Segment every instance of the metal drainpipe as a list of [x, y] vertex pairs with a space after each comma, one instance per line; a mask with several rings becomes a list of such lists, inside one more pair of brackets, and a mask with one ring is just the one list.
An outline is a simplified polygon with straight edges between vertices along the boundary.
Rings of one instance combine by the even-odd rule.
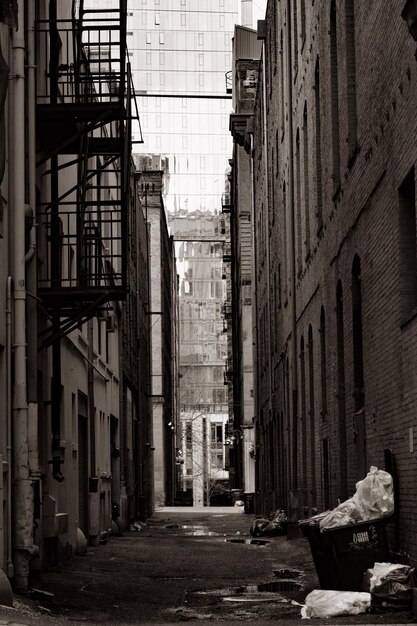
[[[267, 289], [267, 321], [269, 332], [271, 334], [271, 308], [270, 259], [270, 243], [269, 220], [269, 187], [268, 180], [269, 176], [268, 171], [268, 143], [267, 110], [266, 100], [267, 98], [266, 73], [266, 42], [264, 38], [262, 44], [263, 53], [262, 70], [263, 92], [263, 127], [264, 149], [264, 183], [265, 211], [265, 225], [266, 261]], [[272, 380], [272, 360], [271, 356], [272, 350], [271, 342], [269, 340], [268, 355], [268, 366], [269, 374], [268, 381], [269, 387], [268, 394], [269, 398], [268, 403], [270, 412], [272, 408], [272, 391], [273, 387]]]
[[28, 589], [29, 575], [29, 562], [33, 547], [32, 529], [33, 525], [33, 489], [29, 474], [27, 381], [26, 366], [27, 351], [26, 338], [25, 230], [25, 44], [24, 35], [25, 13], [24, 0], [18, 0], [19, 25], [12, 37], [13, 72], [11, 77], [13, 93], [13, 119], [11, 136], [13, 147], [11, 166], [11, 186], [13, 193], [12, 227], [14, 303], [14, 375], [13, 398], [13, 445], [14, 515], [15, 540], [14, 544], [15, 588], [20, 591]]
[[[253, 317], [252, 324], [254, 345], [253, 354], [253, 378], [255, 387], [254, 402], [254, 412], [255, 416], [259, 416], [259, 386], [257, 372], [259, 345], [258, 337], [259, 337], [257, 318], [258, 305], [257, 278], [257, 251], [255, 213], [255, 185], [254, 142], [253, 131], [250, 134], [250, 166], [251, 188], [251, 197], [252, 243], [254, 256], [254, 260], [252, 278], [254, 305], [252, 309]], [[254, 428], [254, 442], [256, 447], [257, 440], [256, 422]], [[255, 491], [258, 489], [257, 478], [259, 472], [255, 472]]]
[[8, 466], [7, 481], [7, 576], [12, 579], [14, 575], [14, 569], [12, 557], [12, 414], [12, 339], [12, 278], [8, 275], [7, 282], [6, 305], [6, 376], [7, 380], [6, 385], [6, 401], [7, 423], [7, 462]]
[[[37, 390], [37, 303], [34, 298], [30, 298], [27, 303], [29, 324], [28, 325], [28, 383], [29, 419], [28, 431], [29, 435], [29, 463], [31, 479], [39, 480], [40, 476], [38, 448], [38, 413]], [[28, 172], [29, 204], [36, 221], [36, 147], [35, 124], [35, 53], [34, 2], [28, 2], [27, 7], [27, 83], [28, 101], [27, 106], [28, 128]], [[36, 223], [30, 229], [30, 246], [25, 258], [27, 265], [27, 273], [28, 293], [36, 294], [37, 285], [36, 254], [37, 243], [36, 238]]]
[[291, 1], [287, 0], [286, 38], [287, 46], [286, 56], [287, 60], [288, 116], [288, 153], [289, 171], [288, 178], [290, 217], [289, 224], [290, 228], [289, 237], [290, 258], [291, 316], [291, 343], [290, 350], [292, 369], [291, 383], [292, 387], [292, 477], [291, 485], [293, 489], [298, 489], [298, 452], [297, 447], [298, 441], [298, 390], [297, 336], [296, 315], [296, 261], [295, 238], [295, 218], [294, 195], [294, 169], [293, 146], [293, 129], [292, 106], [293, 100], [292, 89], [291, 14]]

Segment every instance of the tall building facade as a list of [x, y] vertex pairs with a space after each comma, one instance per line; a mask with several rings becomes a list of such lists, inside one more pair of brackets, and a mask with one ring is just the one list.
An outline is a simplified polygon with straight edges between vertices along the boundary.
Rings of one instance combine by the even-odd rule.
[[228, 403], [227, 388], [224, 384], [224, 371], [227, 354], [227, 336], [224, 330], [222, 314], [226, 293], [223, 263], [223, 241], [225, 237], [225, 222], [223, 216], [204, 211], [170, 214], [171, 229], [177, 234], [176, 250], [177, 268], [179, 279], [179, 331], [180, 359], [180, 425], [177, 435], [177, 443], [183, 462], [178, 491], [189, 494], [195, 506], [208, 505], [212, 496], [221, 491], [228, 479], [227, 460], [225, 445], [226, 424], [228, 419]]
[[132, 68], [141, 116], [144, 144], [137, 149], [147, 154], [163, 154], [167, 159], [165, 201], [168, 212], [179, 210], [193, 211], [198, 209], [213, 211], [219, 208], [219, 199], [224, 189], [225, 168], [232, 147], [227, 131], [231, 102], [225, 88], [226, 73], [231, 69], [231, 42], [234, 24], [238, 21], [238, 0], [174, 0], [149, 0], [131, 7], [128, 35], [128, 44], [131, 54]]
[[259, 512], [288, 505], [290, 520], [295, 522], [303, 512], [331, 508], [355, 493], [355, 483], [365, 476], [371, 465], [388, 470], [394, 476], [396, 512], [387, 526], [391, 551], [408, 554], [413, 563], [417, 556], [415, 501], [412, 497], [417, 466], [416, 445], [416, 308], [417, 304], [416, 263], [416, 117], [415, 1], [391, 4], [383, 15], [376, 7], [351, 1], [319, 3], [276, 2], [268, 1], [267, 18], [257, 33], [263, 46], [254, 114], [252, 162], [254, 201], [253, 209], [256, 349], [255, 393], [257, 490], [256, 503]]

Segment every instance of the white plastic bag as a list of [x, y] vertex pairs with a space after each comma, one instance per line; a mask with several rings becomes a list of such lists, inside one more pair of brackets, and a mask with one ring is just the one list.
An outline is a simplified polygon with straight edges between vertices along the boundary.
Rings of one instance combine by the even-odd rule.
[[355, 615], [364, 613], [370, 608], [371, 602], [371, 594], [366, 592], [339, 591], [329, 590], [314, 590], [306, 596], [305, 605], [301, 610], [301, 618], [326, 618], [344, 615]]
[[390, 474], [373, 466], [371, 466], [367, 476], [356, 484], [356, 493], [350, 498], [331, 511], [321, 519], [320, 526], [322, 529], [343, 526], [348, 524], [382, 518], [393, 513], [394, 509], [394, 504], [393, 481]]

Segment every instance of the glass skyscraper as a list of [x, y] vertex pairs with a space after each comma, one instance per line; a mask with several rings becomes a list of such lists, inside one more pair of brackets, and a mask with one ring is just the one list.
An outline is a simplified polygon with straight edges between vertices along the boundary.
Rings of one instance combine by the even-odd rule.
[[[231, 68], [231, 41], [234, 25], [238, 20], [239, 0], [137, 0], [128, 13], [128, 43], [145, 144], [138, 146], [138, 151], [147, 155], [160, 155], [164, 156], [163, 168], [166, 173], [165, 203], [168, 212], [181, 210], [192, 211], [201, 209], [213, 212], [220, 207], [220, 199], [225, 187], [225, 174], [231, 153], [231, 141], [228, 131], [228, 122], [231, 109], [231, 95], [226, 93], [226, 74]], [[157, 157], [147, 167], [154, 168]], [[148, 165], [141, 159], [141, 168]]]

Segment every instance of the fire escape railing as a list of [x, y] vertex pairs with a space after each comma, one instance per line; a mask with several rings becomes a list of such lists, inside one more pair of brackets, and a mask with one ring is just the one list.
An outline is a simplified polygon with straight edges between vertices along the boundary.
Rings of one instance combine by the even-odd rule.
[[48, 311], [62, 319], [60, 333], [65, 334], [94, 315], [107, 303], [125, 298], [127, 278], [127, 214], [129, 203], [132, 117], [138, 119], [136, 103], [133, 117], [131, 104], [134, 97], [130, 68], [126, 58], [126, 0], [121, 0], [119, 8], [110, 10], [84, 10], [82, 1], [70, 20], [57, 20], [56, 9], [50, 9], [49, 19], [37, 22], [36, 29], [39, 66], [47, 68], [45, 74], [38, 77], [37, 94], [37, 124], [40, 141], [39, 166], [43, 166], [42, 175], [50, 177], [49, 194], [38, 204], [38, 221], [41, 232], [41, 269], [38, 279], [38, 291]]

